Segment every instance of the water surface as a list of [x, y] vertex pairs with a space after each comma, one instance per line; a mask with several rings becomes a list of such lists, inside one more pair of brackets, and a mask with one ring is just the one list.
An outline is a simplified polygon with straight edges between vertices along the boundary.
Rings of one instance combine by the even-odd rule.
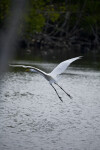
[[[34, 73], [29, 73], [22, 69], [15, 69], [5, 74], [4, 78], [2, 80], [0, 92], [0, 150], [53, 150], [100, 150], [100, 88], [100, 71], [87, 68], [79, 67], [69, 67], [67, 71], [63, 74], [61, 79], [59, 83], [73, 98], [72, 100], [63, 93], [59, 88], [55, 86], [56, 87], [64, 102], [62, 103], [58, 98], [55, 92], [45, 79], [38, 74]], [[56, 65], [54, 64], [42, 63], [28, 63], [31, 65], [36, 66], [48, 72], [50, 72]]]

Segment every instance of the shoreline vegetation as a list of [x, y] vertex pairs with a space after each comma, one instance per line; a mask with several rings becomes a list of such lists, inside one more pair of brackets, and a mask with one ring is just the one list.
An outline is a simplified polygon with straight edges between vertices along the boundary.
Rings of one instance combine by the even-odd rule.
[[[98, 61], [100, 57], [100, 1], [98, 0], [63, 0], [65, 1], [59, 0], [45, 0], [36, 1], [34, 0], [29, 0], [29, 3], [27, 3], [26, 13], [24, 15], [23, 24], [22, 21], [19, 27], [19, 37], [21, 37], [17, 39], [16, 54], [16, 58], [23, 59], [34, 59], [39, 60], [37, 59], [51, 60], [49, 59], [56, 60], [64, 60], [64, 59], [80, 55], [91, 56], [93, 61]], [[10, 0], [1, 0], [0, 3], [0, 11], [1, 9], [0, 18], [0, 29], [4, 31], [5, 33], [7, 27], [6, 22], [7, 19], [10, 15], [12, 10], [11, 9], [12, 5]]]

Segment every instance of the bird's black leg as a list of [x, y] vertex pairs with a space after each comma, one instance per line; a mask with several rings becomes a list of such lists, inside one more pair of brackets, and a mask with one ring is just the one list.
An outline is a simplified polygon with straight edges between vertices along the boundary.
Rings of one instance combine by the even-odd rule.
[[58, 85], [67, 95], [68, 96], [72, 99], [72, 96], [66, 92], [63, 88], [56, 83], [54, 84]]
[[52, 84], [51, 85], [55, 91], [60, 100], [63, 102], [62, 98], [60, 97], [57, 91]]

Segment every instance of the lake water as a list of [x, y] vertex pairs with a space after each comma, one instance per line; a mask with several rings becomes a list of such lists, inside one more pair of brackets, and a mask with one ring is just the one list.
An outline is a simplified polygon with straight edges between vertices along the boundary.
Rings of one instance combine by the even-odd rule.
[[[81, 67], [69, 67], [63, 75], [59, 83], [73, 98], [73, 99], [68, 98], [65, 93], [55, 86], [57, 90], [62, 98], [64, 102], [62, 103], [58, 98], [54, 90], [48, 83], [45, 79], [38, 74], [34, 73], [27, 72], [22, 69], [13, 70], [5, 74], [1, 81], [0, 98], [0, 150], [100, 150], [100, 71], [92, 69]], [[56, 64], [44, 63], [33, 63], [29, 63], [29, 64], [37, 67], [49, 72], [56, 66]]]

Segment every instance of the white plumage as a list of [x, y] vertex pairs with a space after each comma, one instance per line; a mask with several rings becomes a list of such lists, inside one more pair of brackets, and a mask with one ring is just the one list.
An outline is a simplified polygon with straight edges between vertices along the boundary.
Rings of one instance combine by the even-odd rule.
[[57, 85], [71, 98], [72, 98], [62, 87], [58, 85], [57, 80], [58, 75], [62, 74], [67, 68], [70, 64], [76, 60], [80, 59], [82, 56], [78, 56], [80, 57], [76, 57], [71, 59], [66, 60], [62, 62], [55, 68], [54, 69], [51, 73], [47, 73], [37, 68], [32, 66], [18, 65], [9, 65], [12, 67], [22, 67], [28, 69], [32, 72], [36, 72], [43, 76], [47, 81], [49, 81], [50, 84], [54, 89], [60, 100], [62, 101], [62, 100], [54, 86], [52, 85], [53, 83]]
[[80, 57], [74, 57], [76, 58], [69, 59], [60, 63], [49, 75], [53, 76], [51, 77], [56, 77], [58, 75], [62, 74], [72, 62], [76, 60], [81, 58], [83, 56], [78, 56]]

